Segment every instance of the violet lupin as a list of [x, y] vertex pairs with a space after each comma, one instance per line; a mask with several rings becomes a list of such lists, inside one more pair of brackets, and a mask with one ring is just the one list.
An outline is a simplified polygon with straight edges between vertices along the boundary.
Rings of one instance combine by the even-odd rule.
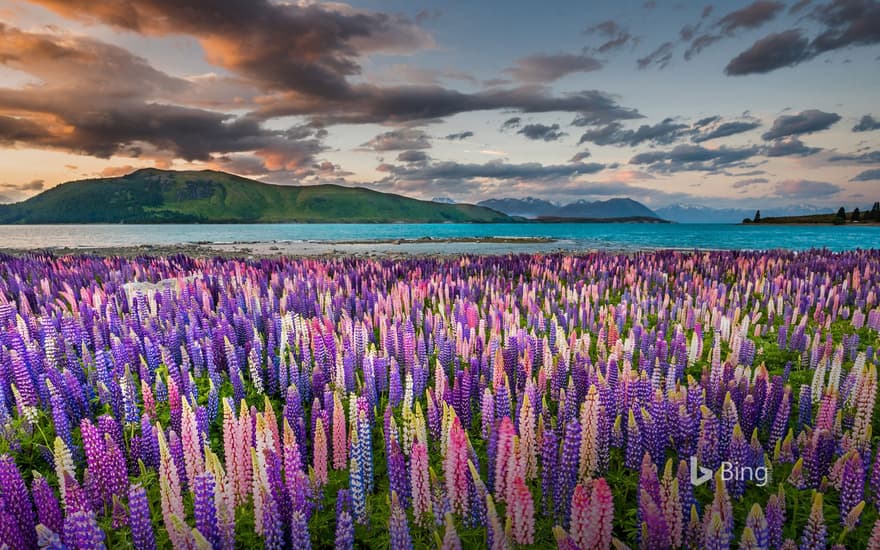
[[337, 494], [336, 509], [335, 547], [339, 550], [352, 550], [354, 547], [354, 524], [351, 512], [351, 501], [348, 490], [340, 489]]
[[807, 550], [826, 549], [827, 529], [825, 523], [823, 511], [823, 495], [819, 492], [814, 492], [810, 514], [801, 536], [800, 546], [800, 550]]
[[389, 521], [390, 543], [391, 550], [412, 550], [413, 544], [407, 520], [406, 513], [399, 500], [396, 492], [392, 491], [391, 496], [391, 504]]
[[139, 550], [156, 550], [156, 544], [148, 501], [146, 493], [144, 489], [141, 485], [132, 485], [129, 489], [128, 495], [129, 509], [129, 525], [131, 529], [133, 547]]
[[34, 472], [34, 479], [31, 489], [39, 523], [42, 524], [55, 533], [63, 535], [63, 514], [57, 497], [45, 478], [37, 472]]

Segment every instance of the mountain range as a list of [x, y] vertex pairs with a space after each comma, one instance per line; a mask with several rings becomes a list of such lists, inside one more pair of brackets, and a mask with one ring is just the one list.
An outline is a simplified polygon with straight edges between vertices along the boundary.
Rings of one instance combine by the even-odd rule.
[[558, 204], [539, 198], [527, 197], [522, 199], [512, 198], [490, 199], [482, 201], [477, 204], [509, 215], [533, 219], [546, 218], [558, 219], [565, 218], [583, 219], [658, 218], [662, 217], [644, 205], [630, 198], [614, 198], [602, 201], [594, 201], [580, 200], [565, 204]]
[[154, 169], [142, 169], [121, 177], [81, 180], [61, 184], [19, 203], [0, 205], [0, 224], [107, 223], [428, 223], [513, 222], [507, 215], [485, 207], [466, 204], [441, 204], [363, 188], [333, 185], [295, 186], [274, 185], [218, 171], [173, 171]]

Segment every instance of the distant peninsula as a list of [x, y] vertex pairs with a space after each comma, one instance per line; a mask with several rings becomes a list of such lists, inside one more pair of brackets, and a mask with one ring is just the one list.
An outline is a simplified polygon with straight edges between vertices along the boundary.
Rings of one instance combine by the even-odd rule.
[[154, 169], [142, 169], [123, 176], [80, 180], [63, 183], [21, 202], [0, 205], [0, 224], [178, 224], [299, 223], [668, 223], [643, 205], [630, 199], [614, 199], [592, 203], [580, 201], [558, 210], [553, 208], [530, 218], [507, 210], [515, 199], [495, 203], [488, 201], [475, 205], [451, 202], [426, 201], [365, 188], [327, 184], [295, 186], [271, 184], [219, 171], [181, 171]]
[[762, 217], [759, 209], [753, 218], [746, 218], [741, 223], [745, 225], [851, 225], [880, 225], [880, 202], [875, 202], [871, 208], [863, 212], [858, 207], [848, 212], [843, 206], [835, 213]]

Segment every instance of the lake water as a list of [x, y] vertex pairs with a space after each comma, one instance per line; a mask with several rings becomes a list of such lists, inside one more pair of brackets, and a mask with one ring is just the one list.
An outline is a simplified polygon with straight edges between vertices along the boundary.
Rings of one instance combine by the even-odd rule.
[[[72, 225], [0, 226], [0, 248], [37, 249], [54, 247], [99, 248], [145, 245], [168, 245], [202, 243], [282, 243], [287, 251], [298, 243], [331, 246], [342, 241], [376, 241], [375, 248], [385, 250], [394, 245], [389, 240], [413, 240], [425, 238], [448, 239], [499, 237], [523, 238], [542, 237], [556, 239], [553, 243], [454, 243], [413, 243], [415, 252], [485, 252], [598, 249], [631, 250], [667, 248], [686, 249], [785, 249], [800, 250], [816, 247], [838, 251], [859, 248], [880, 248], [880, 226], [749, 226], [718, 224], [531, 224], [258, 224], [236, 225]], [[361, 249], [371, 250], [370, 242], [356, 245]]]

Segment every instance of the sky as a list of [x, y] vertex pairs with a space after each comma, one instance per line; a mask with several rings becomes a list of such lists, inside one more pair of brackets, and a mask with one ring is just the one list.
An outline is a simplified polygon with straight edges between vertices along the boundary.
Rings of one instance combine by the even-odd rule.
[[68, 180], [121, 175], [142, 167], [222, 170], [282, 185], [342, 184], [363, 186], [425, 199], [442, 197], [465, 203], [501, 197], [537, 197], [562, 202], [627, 196], [653, 207], [679, 203], [720, 207], [754, 207], [795, 204], [868, 208], [880, 195], [880, 2], [868, 0], [716, 2], [613, 1], [582, 2], [367, 0], [329, 3], [264, 0], [0, 0], [0, 202], [17, 202]]

